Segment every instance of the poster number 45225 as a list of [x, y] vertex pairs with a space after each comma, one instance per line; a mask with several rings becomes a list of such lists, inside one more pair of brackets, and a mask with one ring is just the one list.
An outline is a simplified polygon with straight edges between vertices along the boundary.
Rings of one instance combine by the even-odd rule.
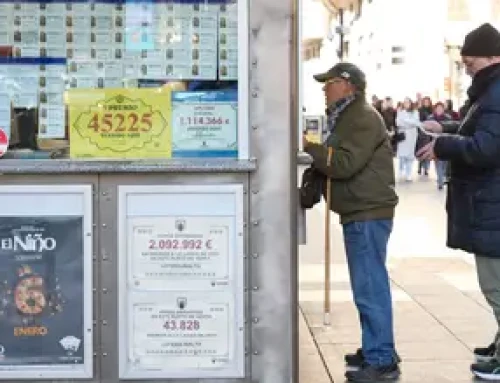
[[146, 132], [150, 132], [153, 128], [152, 113], [144, 113], [140, 114], [133, 112], [129, 113], [106, 113], [102, 115], [95, 113], [90, 120], [87, 127], [97, 133], [124, 132], [133, 133]]

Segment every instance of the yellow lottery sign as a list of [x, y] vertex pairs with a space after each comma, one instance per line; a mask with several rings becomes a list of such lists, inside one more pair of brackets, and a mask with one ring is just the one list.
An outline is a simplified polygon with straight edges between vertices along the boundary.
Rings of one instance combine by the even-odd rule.
[[171, 158], [171, 113], [170, 90], [165, 88], [157, 89], [82, 89], [68, 91], [66, 95], [69, 108], [70, 130], [70, 156], [76, 158]]

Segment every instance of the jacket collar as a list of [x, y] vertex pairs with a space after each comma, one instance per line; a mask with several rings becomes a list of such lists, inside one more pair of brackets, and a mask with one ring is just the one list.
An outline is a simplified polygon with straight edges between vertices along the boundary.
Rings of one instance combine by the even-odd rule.
[[497, 79], [500, 78], [500, 64], [493, 64], [483, 69], [476, 74], [473, 79], [471, 85], [467, 91], [469, 98], [471, 104], [478, 100], [487, 90], [490, 85]]
[[352, 104], [356, 99], [356, 95], [352, 95], [337, 101], [329, 106], [326, 111], [327, 115], [327, 127], [329, 132], [332, 133], [336, 126], [337, 121], [342, 112]]
[[346, 97], [336, 101], [336, 102], [330, 104], [327, 108], [326, 113], [328, 116], [332, 114], [336, 114], [338, 115], [342, 111], [356, 99], [356, 97], [353, 93], [353, 95], [349, 96]]

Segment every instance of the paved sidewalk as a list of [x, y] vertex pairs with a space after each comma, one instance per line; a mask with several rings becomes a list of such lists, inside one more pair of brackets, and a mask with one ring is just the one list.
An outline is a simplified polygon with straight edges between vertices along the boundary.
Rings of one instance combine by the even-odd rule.
[[[445, 237], [443, 195], [436, 190], [434, 183], [423, 181], [408, 185], [401, 185], [398, 190], [401, 201], [390, 246], [390, 256], [389, 267], [392, 281], [397, 349], [403, 360], [401, 383], [458, 383], [474, 381], [469, 369], [472, 358], [472, 348], [490, 343], [496, 328], [493, 317], [479, 290], [471, 257], [445, 248]], [[345, 382], [343, 355], [354, 350], [360, 345], [360, 334], [357, 313], [353, 304], [339, 224], [334, 224], [332, 232], [332, 325], [328, 327], [323, 326], [323, 217], [322, 206], [308, 213], [308, 244], [300, 248], [300, 300], [305, 322], [301, 322], [301, 383]]]

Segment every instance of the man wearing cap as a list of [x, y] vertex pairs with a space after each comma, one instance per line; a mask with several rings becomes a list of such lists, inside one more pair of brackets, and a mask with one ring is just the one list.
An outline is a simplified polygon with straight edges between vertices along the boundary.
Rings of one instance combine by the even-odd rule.
[[[315, 79], [323, 84], [327, 109], [327, 121], [329, 134], [324, 144], [313, 144], [304, 139], [304, 150], [312, 156], [316, 168], [332, 181], [331, 192], [332, 210], [340, 215], [344, 236], [344, 241], [350, 277], [355, 303], [359, 312], [362, 332], [362, 348], [355, 353], [346, 355], [346, 361], [349, 367], [358, 367], [357, 371], [347, 371], [346, 378], [353, 382], [377, 382], [397, 379], [400, 374], [394, 344], [392, 303], [388, 272], [386, 266], [387, 244], [392, 230], [394, 213], [398, 200], [394, 187], [395, 181], [392, 150], [387, 130], [379, 113], [367, 103], [365, 94], [366, 82], [364, 73], [353, 64], [341, 62], [323, 74], [316, 75]], [[333, 149], [333, 157], [328, 161], [328, 147]]]
[[479, 283], [483, 294], [494, 312], [498, 325], [497, 333], [492, 344], [488, 347], [473, 349], [477, 363], [472, 364], [471, 369], [475, 375], [488, 380], [500, 380], [500, 34], [491, 24], [484, 24], [466, 36], [461, 52], [463, 62], [467, 72], [472, 78], [472, 83], [468, 91], [467, 113], [461, 123], [450, 123], [442, 124], [428, 122], [423, 125], [429, 131], [449, 133], [435, 139], [416, 154], [421, 158], [450, 161], [450, 176], [447, 197], [448, 228], [447, 245], [452, 248], [466, 251], [475, 255]]

